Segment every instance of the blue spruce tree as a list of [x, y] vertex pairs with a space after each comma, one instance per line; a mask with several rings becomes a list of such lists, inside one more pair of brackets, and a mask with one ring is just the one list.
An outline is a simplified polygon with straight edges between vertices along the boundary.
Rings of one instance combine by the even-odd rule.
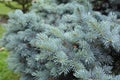
[[21, 76], [21, 80], [120, 80], [120, 77], [118, 72], [116, 72], [115, 67], [120, 67], [118, 66], [114, 66], [118, 61], [115, 59], [116, 55], [120, 56], [120, 25], [116, 18], [116, 16], [114, 13], [110, 13], [109, 16], [105, 16], [101, 14], [98, 12], [92, 11], [92, 8], [88, 0], [41, 0], [36, 3], [34, 3], [32, 8], [30, 12], [25, 14], [22, 11], [18, 10], [13, 14], [13, 13], [9, 14], [9, 19], [7, 24], [5, 24], [7, 31], [2, 40], [2, 46], [9, 50], [11, 53], [8, 59], [9, 68], [13, 70], [15, 72], [20, 74]]

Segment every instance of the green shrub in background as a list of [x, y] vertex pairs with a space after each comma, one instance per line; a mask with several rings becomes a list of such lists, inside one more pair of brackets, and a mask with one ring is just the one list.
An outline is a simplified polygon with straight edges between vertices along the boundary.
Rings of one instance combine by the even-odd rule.
[[7, 15], [9, 11], [11, 11], [13, 10], [9, 8], [4, 5], [5, 4], [0, 3], [0, 15]]
[[[0, 4], [0, 15], [8, 15], [8, 13], [15, 10], [16, 9], [13, 9], [9, 7], [8, 8], [5, 4], [1, 3]], [[15, 2], [11, 2], [11, 6], [12, 5], [16, 7], [17, 10], [17, 8], [20, 9], [22, 7]]]
[[32, 3], [32, 0], [15, 0], [7, 1], [4, 0], [0, 1], [0, 3], [1, 3], [6, 7], [10, 8], [11, 9], [20, 9], [24, 12], [30, 11], [29, 10], [29, 9]]

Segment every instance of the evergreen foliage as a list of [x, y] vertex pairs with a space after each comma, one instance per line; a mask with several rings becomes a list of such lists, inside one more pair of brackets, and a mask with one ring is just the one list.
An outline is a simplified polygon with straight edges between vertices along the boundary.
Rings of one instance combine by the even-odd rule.
[[11, 9], [21, 9], [24, 13], [28, 12], [30, 7], [33, 0], [0, 0], [0, 3], [4, 4], [6, 8], [7, 7]]
[[119, 80], [120, 78], [119, 74], [116, 71], [114, 67], [116, 66], [114, 66], [117, 61], [115, 60], [115, 56], [120, 54], [120, 24], [118, 23], [116, 15], [114, 13], [110, 13], [109, 16], [105, 16], [101, 14], [98, 12], [92, 11], [92, 9], [90, 3], [86, 0], [41, 0], [37, 3], [33, 4], [32, 10], [28, 13], [24, 14], [22, 11], [18, 10], [13, 14], [12, 12], [9, 16], [11, 18], [8, 20], [8, 24], [5, 25], [7, 32], [4, 37], [2, 41], [2, 45], [10, 51], [11, 51], [11, 54], [8, 59], [9, 67], [11, 69], [15, 72], [21, 74], [21, 80], [52, 80], [50, 79], [57, 80]]

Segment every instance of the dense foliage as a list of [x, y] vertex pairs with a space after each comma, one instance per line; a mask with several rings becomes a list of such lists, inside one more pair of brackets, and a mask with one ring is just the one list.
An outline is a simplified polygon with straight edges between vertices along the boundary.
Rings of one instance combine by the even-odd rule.
[[[4, 4], [5, 6], [11, 9], [22, 9], [23, 12], [25, 12], [23, 13], [28, 12], [33, 0], [0, 0], [0, 3]], [[17, 6], [13, 5], [16, 4], [17, 4]], [[12, 4], [13, 3], [15, 4]]]
[[90, 3], [86, 0], [41, 0], [37, 3], [33, 4], [32, 10], [28, 13], [24, 14], [22, 11], [18, 10], [13, 14], [12, 13], [9, 15], [10, 19], [8, 20], [8, 24], [5, 25], [7, 32], [4, 37], [2, 41], [2, 45], [10, 51], [11, 51], [11, 54], [8, 59], [9, 65], [9, 66], [13, 71], [21, 74], [21, 80], [52, 80], [50, 79], [57, 80], [119, 80], [120, 78], [119, 74], [119, 70], [115, 70], [120, 66], [115, 66], [118, 65], [118, 61], [116, 59], [116, 55], [119, 55], [120, 51], [120, 25], [115, 14], [110, 12], [109, 16], [105, 16], [101, 14], [98, 12], [92, 11], [92, 9]]

